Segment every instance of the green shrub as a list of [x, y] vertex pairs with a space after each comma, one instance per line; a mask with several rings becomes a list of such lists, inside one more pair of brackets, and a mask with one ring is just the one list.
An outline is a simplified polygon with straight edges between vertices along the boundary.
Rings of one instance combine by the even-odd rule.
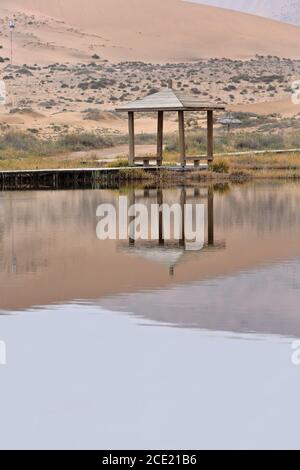
[[223, 160], [219, 160], [210, 164], [209, 167], [210, 170], [216, 173], [228, 173], [229, 171], [229, 165], [227, 161]]

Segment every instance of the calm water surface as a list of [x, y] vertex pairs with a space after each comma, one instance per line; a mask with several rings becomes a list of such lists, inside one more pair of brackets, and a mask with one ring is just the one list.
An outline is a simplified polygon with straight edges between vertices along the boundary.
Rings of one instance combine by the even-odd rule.
[[[0, 448], [100, 448], [172, 448], [176, 449], [253, 448], [300, 448], [298, 425], [299, 418], [300, 367], [292, 363], [292, 344], [300, 335], [300, 184], [260, 182], [241, 186], [208, 188], [140, 189], [40, 192], [0, 192], [0, 344], [6, 345], [6, 365], [0, 365]], [[117, 205], [119, 195], [127, 195], [130, 201], [152, 203], [157, 201], [201, 203], [205, 205], [205, 246], [199, 251], [187, 251], [184, 240], [178, 243], [159, 242], [99, 241], [96, 235], [96, 209], [101, 202]]]

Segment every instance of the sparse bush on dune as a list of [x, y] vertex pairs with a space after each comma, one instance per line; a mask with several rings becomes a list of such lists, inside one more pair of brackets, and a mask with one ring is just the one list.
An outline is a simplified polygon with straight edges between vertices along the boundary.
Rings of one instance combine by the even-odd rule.
[[275, 134], [268, 134], [248, 133], [250, 134], [238, 135], [234, 137], [235, 148], [238, 150], [255, 150], [274, 149], [278, 149], [285, 148], [286, 144], [283, 136]]
[[14, 149], [17, 151], [29, 151], [33, 149], [38, 150], [40, 146], [39, 140], [31, 134], [24, 133], [20, 132], [9, 132], [4, 134], [4, 135], [0, 137], [0, 150], [4, 150], [8, 148]]
[[[156, 134], [144, 133], [140, 133], [136, 135], [136, 143], [139, 144], [156, 144], [156, 140], [157, 138]], [[126, 140], [127, 142], [127, 139]]]
[[101, 110], [97, 109], [88, 109], [88, 110], [84, 112], [84, 116], [83, 118], [84, 120], [101, 121], [102, 114]]
[[[262, 133], [257, 131], [251, 132], [226, 133], [218, 131], [215, 134], [215, 153], [226, 153], [242, 151], [246, 151], [277, 150], [293, 148], [300, 148], [300, 138], [296, 132], [277, 133], [271, 132]], [[206, 131], [202, 129], [186, 131], [186, 142], [187, 152], [192, 154], [196, 153], [205, 154], [206, 150]], [[178, 152], [179, 147], [178, 142], [178, 136], [175, 134], [165, 136], [165, 150], [170, 153]]]
[[[195, 131], [187, 132], [186, 139], [186, 143], [187, 151], [205, 151], [206, 145], [206, 133], [202, 130], [198, 130], [200, 131]], [[165, 150], [170, 153], [177, 152], [179, 147], [178, 134], [171, 134], [166, 137], [166, 145]]]
[[74, 134], [67, 134], [59, 138], [57, 142], [58, 146], [66, 149], [67, 150], [71, 150], [73, 151], [87, 149], [96, 149], [107, 148], [112, 146], [112, 142], [110, 139], [91, 133], [86, 133], [78, 134], [72, 133]]
[[8, 132], [0, 136], [0, 158], [9, 157], [23, 158], [33, 156], [42, 157], [51, 156], [70, 151], [77, 151], [91, 149], [99, 149], [111, 147], [113, 144], [110, 138], [91, 133], [73, 134], [66, 134], [56, 139], [40, 139], [31, 132]]

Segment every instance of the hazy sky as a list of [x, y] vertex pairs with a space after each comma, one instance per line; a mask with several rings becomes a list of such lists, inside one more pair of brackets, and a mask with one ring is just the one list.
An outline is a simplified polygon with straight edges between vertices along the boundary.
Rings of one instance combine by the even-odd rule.
[[199, 3], [242, 11], [248, 13], [260, 15], [293, 23], [300, 24], [300, 0], [189, 0]]

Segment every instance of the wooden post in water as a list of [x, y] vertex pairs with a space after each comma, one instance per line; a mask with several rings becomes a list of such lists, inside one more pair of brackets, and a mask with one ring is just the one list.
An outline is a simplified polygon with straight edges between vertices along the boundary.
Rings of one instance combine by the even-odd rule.
[[185, 188], [182, 188], [181, 191], [180, 199], [181, 213], [182, 217], [181, 226], [181, 238], [179, 242], [180, 246], [184, 247], [185, 248], [186, 239], [185, 228], [185, 210], [187, 197]]
[[214, 157], [213, 155], [214, 151], [213, 146], [213, 112], [214, 111], [210, 110], [208, 111], [207, 112], [207, 154], [208, 162], [212, 162]]
[[162, 246], [164, 245], [164, 238], [163, 213], [162, 209], [163, 201], [163, 193], [162, 189], [158, 189], [157, 192], [157, 203], [159, 206], [159, 218], [158, 222], [159, 230], [159, 245]]
[[[133, 216], [129, 216], [128, 214], [128, 232], [129, 242], [129, 246], [134, 246], [135, 244], [135, 237], [136, 239], [135, 231], [136, 227], [135, 226], [135, 217]], [[134, 188], [131, 188], [128, 194], [128, 209], [131, 207], [135, 204], [135, 192]]]
[[208, 216], [208, 243], [209, 247], [214, 245], [214, 195], [213, 188], [209, 188], [208, 191], [208, 202], [207, 206]]
[[178, 112], [179, 132], [179, 144], [180, 158], [180, 162], [183, 168], [186, 164], [186, 157], [185, 138], [184, 119], [184, 111], [180, 111]]
[[129, 134], [129, 165], [132, 166], [134, 165], [135, 157], [135, 139], [134, 120], [134, 112], [128, 112], [128, 116]]
[[157, 162], [158, 166], [161, 166], [162, 165], [163, 155], [163, 111], [158, 111], [158, 118], [157, 137]]

